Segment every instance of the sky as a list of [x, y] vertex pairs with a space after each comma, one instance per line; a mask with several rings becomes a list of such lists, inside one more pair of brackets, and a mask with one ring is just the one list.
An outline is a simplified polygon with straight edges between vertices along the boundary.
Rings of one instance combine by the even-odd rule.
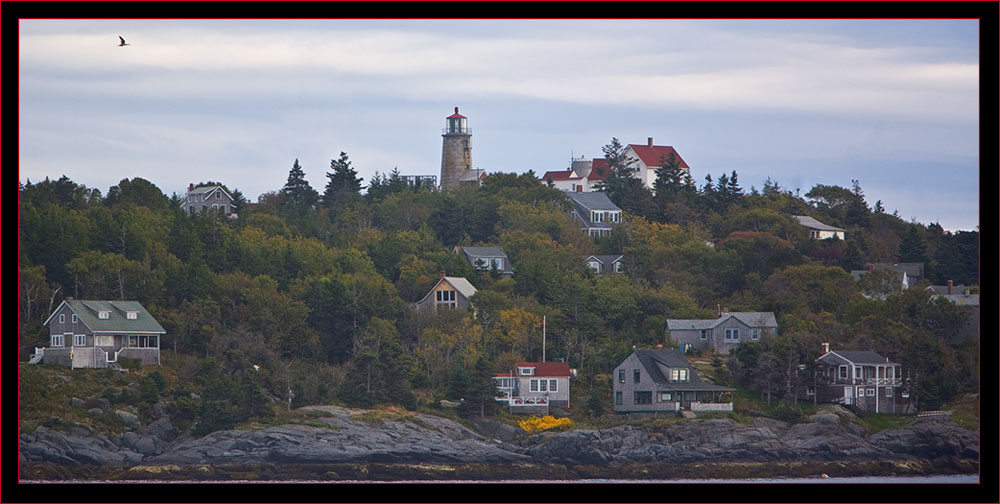
[[[687, 163], [697, 184], [735, 170], [744, 189], [761, 188], [767, 178], [803, 195], [817, 184], [847, 186], [858, 180], [871, 207], [878, 201], [907, 221], [938, 224], [951, 231], [975, 229], [979, 224], [979, 21], [974, 19], [910, 20], [519, 20], [288, 20], [22, 19], [19, 23], [19, 173], [21, 182], [66, 177], [104, 192], [124, 178], [146, 178], [168, 195], [183, 195], [189, 183], [214, 180], [240, 190], [249, 200], [282, 187], [296, 158], [312, 186], [322, 193], [331, 161], [344, 151], [362, 179], [397, 169], [404, 175], [439, 175], [445, 118], [458, 106], [472, 132], [472, 165], [490, 172], [536, 173], [569, 168], [571, 157], [602, 157], [601, 148], [617, 137], [623, 144], [671, 145]], [[131, 45], [119, 48], [119, 34]]]

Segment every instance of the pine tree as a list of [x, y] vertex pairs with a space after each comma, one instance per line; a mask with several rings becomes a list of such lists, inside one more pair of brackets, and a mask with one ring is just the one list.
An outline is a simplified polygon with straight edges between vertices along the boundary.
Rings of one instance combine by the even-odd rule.
[[345, 152], [341, 152], [339, 159], [331, 160], [331, 168], [333, 171], [327, 173], [328, 181], [322, 199], [323, 206], [327, 208], [337, 206], [348, 201], [355, 196], [359, 194], [362, 188], [362, 179], [357, 177], [357, 171], [352, 168], [350, 160]]
[[900, 262], [924, 263], [928, 262], [927, 245], [918, 224], [911, 224], [908, 231], [902, 238], [899, 244], [898, 251], [898, 258]]
[[318, 194], [311, 186], [305, 178], [304, 172], [302, 168], [299, 164], [299, 160], [296, 158], [290, 171], [285, 185], [282, 189], [284, 200], [282, 204], [283, 208], [291, 208], [303, 212], [313, 207], [317, 200]]

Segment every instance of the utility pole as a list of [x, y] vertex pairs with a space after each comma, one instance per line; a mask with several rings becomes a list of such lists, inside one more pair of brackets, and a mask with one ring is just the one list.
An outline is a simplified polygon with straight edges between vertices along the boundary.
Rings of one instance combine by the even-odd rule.
[[543, 315], [543, 336], [542, 357], [542, 362], [546, 361], [545, 355], [546, 333], [546, 317], [547, 316]]

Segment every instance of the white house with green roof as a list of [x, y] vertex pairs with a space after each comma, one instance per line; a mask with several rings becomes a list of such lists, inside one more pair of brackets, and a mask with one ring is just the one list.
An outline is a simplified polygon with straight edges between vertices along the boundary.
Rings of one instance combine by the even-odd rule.
[[139, 359], [143, 365], [160, 365], [160, 342], [165, 330], [138, 301], [96, 300], [77, 300], [69, 298], [62, 302], [44, 323], [50, 330], [50, 346], [37, 349], [33, 361], [67, 366], [73, 368], [96, 368], [117, 367], [118, 359], [124, 357]]

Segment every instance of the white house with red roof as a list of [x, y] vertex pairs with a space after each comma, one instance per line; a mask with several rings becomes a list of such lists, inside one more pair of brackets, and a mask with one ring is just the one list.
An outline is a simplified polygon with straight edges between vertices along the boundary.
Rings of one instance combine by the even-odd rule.
[[497, 401], [508, 405], [511, 412], [518, 413], [548, 413], [550, 406], [566, 409], [570, 407], [570, 379], [572, 372], [567, 362], [518, 362], [513, 370], [495, 375], [493, 379], [497, 386]]
[[[563, 170], [545, 172], [541, 177], [543, 184], [551, 181], [556, 188], [570, 192], [588, 192], [595, 191], [599, 183], [605, 179], [608, 173], [608, 166], [605, 158], [597, 158], [590, 160], [583, 157], [573, 159], [570, 168]], [[663, 146], [653, 145], [653, 137], [648, 137], [646, 145], [632, 144], [627, 145], [625, 149], [625, 155], [634, 160], [632, 164], [634, 176], [640, 179], [645, 187], [652, 189], [656, 178], [656, 170], [662, 165], [662, 161], [669, 158], [671, 154], [677, 159], [678, 165], [684, 171], [690, 172], [690, 168], [673, 146]]]

